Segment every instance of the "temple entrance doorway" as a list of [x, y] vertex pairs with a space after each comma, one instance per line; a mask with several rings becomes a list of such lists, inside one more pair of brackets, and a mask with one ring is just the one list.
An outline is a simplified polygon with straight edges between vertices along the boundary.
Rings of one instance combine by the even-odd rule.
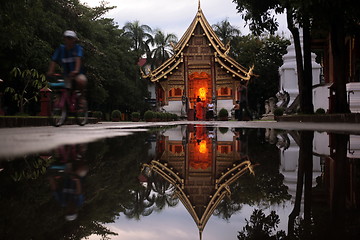
[[[212, 81], [211, 77], [208, 73], [204, 72], [194, 72], [189, 76], [188, 95], [189, 104], [188, 111], [187, 116], [188, 114], [188, 120], [205, 120], [206, 107], [208, 103], [212, 100]], [[197, 112], [196, 111], [196, 105], [198, 97], [202, 104], [202, 113], [199, 112], [200, 108], [199, 107]], [[199, 116], [202, 115], [202, 118]], [[198, 115], [196, 118], [196, 114]]]

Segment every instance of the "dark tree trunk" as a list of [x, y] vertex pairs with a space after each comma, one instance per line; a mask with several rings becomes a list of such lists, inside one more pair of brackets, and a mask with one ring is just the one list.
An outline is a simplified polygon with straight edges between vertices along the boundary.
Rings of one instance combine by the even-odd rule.
[[336, 231], [333, 231], [336, 236], [334, 236], [334, 239], [344, 239], [345, 232], [345, 225], [346, 219], [345, 215], [346, 211], [346, 186], [347, 172], [346, 168], [347, 152], [347, 144], [350, 136], [343, 134], [333, 134], [332, 138], [334, 142], [334, 152], [332, 155], [334, 162], [333, 171], [334, 171], [332, 195], [330, 206], [331, 206], [331, 223], [330, 229], [336, 229]]
[[335, 109], [332, 110], [336, 113], [346, 113], [350, 112], [349, 107], [347, 100], [346, 84], [347, 82], [346, 76], [345, 61], [346, 48], [345, 45], [344, 17], [342, 14], [341, 14], [337, 14], [337, 16], [332, 18], [330, 35], [331, 41], [331, 46], [333, 58], [334, 74], [335, 103]]
[[309, 234], [310, 232], [311, 225], [312, 219], [311, 221], [312, 216], [311, 212], [312, 198], [312, 191], [313, 169], [313, 142], [314, 132], [312, 131], [302, 131], [300, 134], [301, 143], [300, 146], [300, 157], [304, 164], [305, 187], [304, 188], [304, 215], [305, 227], [309, 229]]
[[312, 95], [312, 78], [313, 80], [312, 71], [311, 46], [311, 45], [310, 22], [308, 17], [305, 16], [303, 19], [303, 38], [304, 60], [304, 73], [303, 88], [301, 93], [300, 91], [301, 97], [302, 95], [300, 104], [302, 112], [308, 114], [313, 114], [314, 112], [313, 102]]
[[[304, 216], [305, 224], [310, 226], [311, 218], [311, 200], [312, 180], [313, 156], [312, 152], [313, 148], [313, 141], [314, 131], [303, 131], [299, 133], [299, 146], [300, 148], [299, 153], [298, 166], [297, 183], [295, 200], [294, 207], [293, 211], [289, 214], [288, 233], [290, 237], [294, 235], [295, 220], [297, 216], [299, 216], [301, 208], [301, 201], [302, 197], [303, 189], [304, 188]], [[303, 180], [305, 176], [305, 181]], [[305, 189], [304, 187], [305, 182]]]
[[291, 8], [287, 8], [287, 16], [288, 28], [292, 34], [293, 38], [296, 56], [297, 72], [298, 82], [299, 94], [299, 98], [300, 110], [303, 111], [305, 107], [306, 106], [304, 106], [306, 102], [304, 94], [304, 69], [302, 53], [302, 46], [301, 46], [299, 30], [294, 24], [293, 19], [293, 12]]

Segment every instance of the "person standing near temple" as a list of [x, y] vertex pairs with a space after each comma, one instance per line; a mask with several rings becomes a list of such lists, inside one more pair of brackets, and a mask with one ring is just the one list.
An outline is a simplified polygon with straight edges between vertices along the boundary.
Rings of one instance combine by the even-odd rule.
[[239, 96], [240, 94], [239, 101], [239, 106], [240, 104], [239, 112], [239, 116], [238, 120], [240, 121], [247, 120], [252, 120], [252, 118], [249, 110], [248, 109], [247, 92], [247, 88], [244, 80], [243, 79], [240, 83]]
[[207, 106], [207, 111], [206, 116], [207, 120], [213, 120], [214, 118], [214, 102], [212, 101], [208, 103]]
[[198, 96], [196, 100], [196, 119], [199, 120], [203, 120], [203, 103], [201, 102], [201, 98]]

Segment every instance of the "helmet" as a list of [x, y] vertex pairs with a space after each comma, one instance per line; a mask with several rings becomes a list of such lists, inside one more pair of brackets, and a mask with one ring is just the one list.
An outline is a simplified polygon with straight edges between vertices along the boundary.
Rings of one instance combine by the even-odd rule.
[[75, 32], [71, 30], [68, 30], [64, 32], [64, 37], [68, 37], [77, 39], [77, 36]]

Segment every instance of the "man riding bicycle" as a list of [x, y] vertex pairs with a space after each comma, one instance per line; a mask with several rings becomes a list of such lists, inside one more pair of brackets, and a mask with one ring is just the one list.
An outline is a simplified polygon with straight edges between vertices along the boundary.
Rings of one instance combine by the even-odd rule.
[[85, 125], [87, 123], [88, 113], [87, 103], [85, 93], [85, 89], [87, 82], [87, 78], [82, 72], [81, 66], [82, 64], [83, 50], [81, 46], [76, 43], [78, 39], [76, 33], [70, 30], [64, 31], [64, 44], [61, 44], [55, 51], [51, 59], [47, 75], [51, 77], [54, 76], [54, 71], [56, 64], [61, 65], [63, 72], [62, 82], [58, 79], [55, 78], [57, 82], [49, 82], [49, 85], [52, 90], [49, 110], [49, 117], [51, 124], [57, 127], [65, 123], [66, 120], [69, 113], [74, 114], [76, 122], [81, 126]]
[[82, 72], [81, 64], [82, 66], [83, 49], [80, 45], [75, 42], [79, 41], [75, 32], [70, 30], [64, 31], [64, 44], [61, 44], [55, 51], [52, 57], [47, 74], [49, 76], [53, 75], [56, 64], [58, 64], [62, 67], [65, 80], [65, 87], [71, 89], [73, 88], [72, 81], [75, 80], [76, 89], [81, 90], [85, 89], [87, 82], [87, 78]]

